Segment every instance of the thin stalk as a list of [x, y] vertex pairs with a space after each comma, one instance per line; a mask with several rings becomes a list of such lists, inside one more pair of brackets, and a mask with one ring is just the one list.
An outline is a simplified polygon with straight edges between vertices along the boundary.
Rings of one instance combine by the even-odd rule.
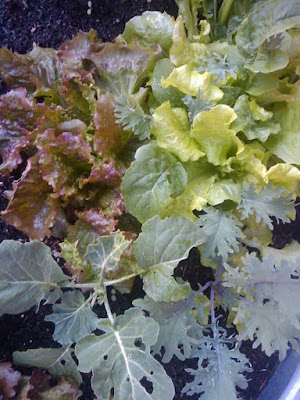
[[203, 292], [209, 287], [212, 285], [213, 281], [211, 281], [207, 282], [204, 286], [200, 287], [202, 288], [198, 291]]
[[218, 18], [220, 24], [224, 25], [228, 22], [229, 16], [234, 0], [224, 0], [221, 6], [219, 11]]
[[64, 287], [72, 288], [89, 289], [94, 289], [100, 284], [96, 283], [76, 283], [70, 282], [69, 284]]
[[104, 304], [107, 315], [112, 325], [113, 325], [115, 321], [112, 313], [111, 310], [107, 296], [107, 293], [104, 298]]
[[217, 21], [217, 0], [214, 0], [213, 5], [214, 3], [214, 20]]
[[213, 330], [213, 334], [215, 349], [217, 356], [218, 368], [218, 372], [219, 380], [221, 380], [220, 372], [221, 370], [220, 358], [219, 339], [219, 333], [217, 327], [217, 323], [216, 319], [214, 306], [215, 292], [214, 286], [212, 284], [210, 292], [210, 304], [211, 318], [211, 322]]
[[[71, 288], [91, 289], [95, 289], [100, 286], [100, 282], [88, 283], [74, 283], [70, 282], [66, 287]], [[104, 282], [103, 285], [105, 287], [111, 286], [117, 284], [135, 277], [139, 274], [135, 273], [132, 273], [132, 274], [113, 280], [109, 280]]]
[[104, 282], [104, 287], [111, 286], [122, 282], [130, 279], [135, 277], [140, 274], [134, 273], [131, 274], [118, 279], [107, 281]]

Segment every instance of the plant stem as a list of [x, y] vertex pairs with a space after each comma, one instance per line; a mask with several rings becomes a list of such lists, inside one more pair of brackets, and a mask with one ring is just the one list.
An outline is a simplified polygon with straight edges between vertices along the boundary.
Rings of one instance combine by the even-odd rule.
[[[95, 289], [95, 288], [99, 287], [100, 283], [99, 282], [89, 283], [74, 283], [70, 282], [66, 287], [71, 288], [91, 289]], [[140, 275], [136, 273], [132, 273], [132, 274], [113, 280], [105, 281], [103, 284], [104, 287], [106, 287], [114, 285], [133, 278], [137, 276], [138, 275]]]
[[107, 294], [106, 294], [104, 298], [104, 304], [107, 315], [112, 325], [113, 325], [115, 321], [112, 313], [111, 310], [108, 299]]
[[218, 18], [220, 24], [224, 25], [228, 22], [230, 11], [234, 2], [234, 0], [224, 0], [221, 6], [219, 11]]
[[89, 289], [95, 289], [98, 285], [98, 283], [76, 283], [70, 282], [69, 284], [64, 287], [72, 288]]
[[211, 322], [213, 330], [213, 334], [215, 349], [217, 355], [218, 369], [218, 374], [220, 381], [221, 379], [221, 375], [220, 377], [221, 371], [220, 351], [219, 344], [220, 346], [219, 339], [219, 334], [217, 326], [217, 322], [216, 319], [214, 306], [215, 292], [214, 286], [212, 284], [210, 292], [210, 304], [211, 318]]
[[203, 292], [209, 287], [210, 287], [213, 282], [214, 281], [208, 281], [210, 282], [206, 282], [206, 283], [203, 287], [202, 285], [201, 289], [198, 291]]
[[217, 21], [217, 0], [214, 0], [213, 5], [214, 3], [214, 20]]
[[111, 286], [122, 282], [130, 279], [135, 277], [140, 274], [134, 273], [131, 274], [127, 276], [125, 276], [121, 278], [104, 282], [104, 287]]

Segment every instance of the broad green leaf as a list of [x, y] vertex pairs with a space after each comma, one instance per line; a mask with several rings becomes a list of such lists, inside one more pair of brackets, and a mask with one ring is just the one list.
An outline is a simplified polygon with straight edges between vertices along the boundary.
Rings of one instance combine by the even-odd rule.
[[143, 46], [148, 47], [152, 47], [154, 43], [160, 44], [166, 53], [172, 45], [172, 36], [174, 24], [175, 22], [174, 17], [169, 16], [166, 12], [162, 13], [157, 11], [146, 11], [140, 16], [135, 16], [126, 23], [124, 32], [122, 34], [119, 38], [125, 40], [128, 44], [133, 42], [136, 40]]
[[230, 159], [229, 165], [233, 173], [236, 174], [241, 185], [245, 182], [248, 184], [261, 185], [267, 183], [266, 173], [267, 169], [265, 165], [267, 157], [268, 157], [263, 146], [257, 141], [250, 142], [252, 143], [244, 145], [244, 149], [234, 157]]
[[203, 251], [203, 255], [205, 259], [214, 258], [217, 256], [221, 257], [225, 262], [229, 255], [239, 250], [239, 239], [243, 239], [245, 237], [242, 231], [243, 224], [230, 212], [226, 212], [212, 207], [206, 207], [204, 210], [206, 214], [201, 215], [198, 217], [197, 224], [202, 228], [202, 232], [206, 237], [206, 241], [201, 247]]
[[[88, 372], [92, 371], [93, 375], [92, 380], [92, 387], [96, 395], [103, 400], [109, 400], [111, 389], [114, 389], [114, 396], [115, 400], [122, 400], [126, 399], [139, 400], [143, 399], [148, 400], [172, 400], [175, 394], [171, 379], [167, 376], [163, 368], [150, 354], [150, 346], [154, 345], [157, 339], [159, 331], [158, 325], [152, 318], [147, 318], [143, 315], [142, 311], [136, 308], [131, 308], [125, 312], [125, 314], [117, 317], [113, 325], [108, 321], [101, 324], [100, 329], [105, 333], [99, 336], [93, 335], [86, 336], [77, 343], [75, 352], [79, 362], [79, 370], [83, 372]], [[152, 384], [153, 390], [149, 394], [140, 382], [144, 377]]]
[[164, 265], [158, 266], [152, 269], [143, 276], [143, 289], [146, 293], [146, 294], [157, 302], [170, 302], [168, 301], [176, 302], [181, 300], [189, 296], [191, 289], [190, 284], [186, 282], [182, 283], [178, 282], [173, 276], [173, 272], [174, 268], [168, 268]]
[[272, 183], [278, 186], [286, 188], [289, 192], [296, 191], [297, 193], [297, 188], [300, 182], [300, 172], [298, 168], [294, 166], [288, 164], [282, 163], [278, 163], [273, 166], [267, 171], [266, 176]]
[[197, 96], [200, 89], [204, 98], [209, 102], [218, 101], [223, 97], [223, 93], [218, 87], [213, 84], [213, 78], [207, 71], [201, 74], [193, 69], [193, 67], [189, 65], [184, 65], [174, 69], [171, 73], [162, 83], [162, 87], [166, 88], [170, 86], [174, 87], [178, 89], [183, 93], [188, 95]]
[[95, 244], [99, 241], [100, 237], [105, 236], [115, 229], [115, 223], [113, 219], [109, 219], [107, 218], [97, 210], [90, 210], [87, 212], [78, 214], [79, 218], [76, 223], [69, 228], [67, 238], [60, 245], [62, 250], [61, 255], [66, 261], [67, 268], [71, 271], [72, 275], [77, 276], [80, 280], [80, 282], [90, 282], [99, 281], [97, 274], [97, 270], [94, 270], [90, 262], [85, 256], [89, 245]]
[[286, 38], [285, 31], [293, 27], [299, 27], [300, 5], [299, 0], [290, 1], [288, 0], [264, 0], [266, 1], [257, 2], [244, 20], [237, 33], [236, 40], [237, 47], [246, 60], [246, 67], [255, 72], [272, 72], [284, 68], [288, 63], [287, 46], [284, 42]]
[[50, 321], [55, 323], [55, 329], [53, 337], [59, 344], [67, 344], [76, 342], [84, 336], [96, 329], [98, 319], [97, 315], [93, 312], [89, 303], [85, 301], [83, 294], [80, 291], [64, 292], [60, 303], [53, 306], [53, 314], [48, 315], [45, 317], [45, 321]]
[[130, 213], [136, 217], [140, 222], [144, 222], [153, 216], [161, 213], [164, 206], [170, 197], [179, 195], [183, 190], [186, 184], [187, 176], [185, 169], [175, 156], [161, 149], [157, 145], [155, 141], [138, 149], [135, 160], [125, 174], [122, 185], [122, 189], [126, 205]]
[[57, 348], [44, 348], [32, 349], [24, 351], [15, 351], [13, 354], [13, 360], [16, 365], [29, 366], [39, 368], [46, 369], [54, 376], [59, 378], [62, 377], [72, 377], [79, 385], [82, 381], [81, 375], [75, 362], [72, 357], [73, 351], [69, 346], [65, 346]]
[[143, 277], [144, 283], [144, 289], [147, 295], [156, 301], [179, 301], [187, 296], [187, 285], [183, 291], [181, 285], [177, 284], [172, 276], [173, 272], [179, 261], [186, 258], [191, 248], [201, 244], [205, 239], [199, 228], [193, 223], [187, 219], [176, 217], [172, 217], [162, 220], [156, 216], [144, 224], [142, 228], [142, 232], [135, 243], [135, 254], [139, 264], [145, 272]]
[[126, 240], [120, 231], [116, 231], [118, 232], [114, 232], [109, 236], [103, 236], [99, 238], [95, 244], [88, 245], [87, 250], [85, 257], [91, 264], [94, 270], [99, 271], [99, 273], [103, 275], [105, 271], [110, 271], [114, 270], [117, 266], [120, 260], [120, 258], [125, 249], [130, 245], [130, 241]]
[[254, 247], [269, 246], [272, 242], [272, 232], [267, 225], [264, 224], [263, 219], [257, 222], [255, 214], [253, 214], [247, 218], [243, 219], [244, 226], [243, 233], [245, 234], [246, 238]]
[[23, 312], [34, 306], [38, 308], [42, 299], [50, 303], [54, 303], [60, 295], [60, 286], [68, 282], [69, 277], [64, 274], [59, 266], [53, 259], [51, 255], [50, 248], [38, 241], [33, 241], [25, 244], [15, 241], [6, 240], [0, 244], [0, 296], [1, 314], [18, 314]]
[[281, 129], [277, 135], [271, 136], [266, 143], [267, 148], [280, 158], [285, 162], [291, 164], [300, 164], [300, 160], [299, 156], [300, 152], [300, 133], [299, 135], [300, 101], [296, 102], [291, 102], [287, 104], [283, 107], [279, 109], [279, 111], [274, 113], [274, 117], [276, 121], [280, 123]]
[[253, 75], [248, 84], [246, 90], [246, 92], [253, 96], [259, 96], [272, 90], [275, 90], [279, 88], [279, 82], [275, 78], [268, 74], [258, 73]]
[[148, 312], [150, 316], [158, 323], [160, 328], [157, 342], [151, 348], [154, 354], [160, 354], [161, 347], [164, 347], [164, 355], [161, 362], [169, 363], [174, 355], [183, 361], [187, 358], [191, 356], [191, 346], [195, 341], [195, 336], [200, 337], [202, 333], [200, 324], [205, 325], [208, 319], [207, 312], [209, 305], [208, 298], [201, 293], [193, 292], [187, 298], [177, 302], [156, 302], [146, 296], [144, 299], [137, 299], [132, 304]]
[[217, 173], [214, 167], [210, 164], [206, 162], [202, 162], [203, 159], [196, 162], [192, 162], [187, 165], [188, 179], [185, 189], [180, 195], [175, 198], [170, 198], [166, 204], [165, 204], [163, 216], [174, 216], [174, 215], [188, 218], [193, 221], [197, 218], [193, 212], [195, 210], [201, 211], [208, 201], [208, 194], [216, 179], [216, 175]]
[[186, 384], [182, 392], [190, 396], [201, 393], [202, 400], [218, 400], [222, 399], [231, 400], [238, 400], [236, 386], [242, 389], [246, 389], [248, 385], [247, 380], [243, 373], [252, 371], [249, 361], [245, 355], [236, 346], [231, 349], [227, 346], [226, 341], [222, 337], [212, 338], [207, 337], [199, 340], [199, 344], [193, 351], [192, 356], [198, 359], [198, 369], [187, 369], [186, 371], [194, 377], [193, 381]]
[[230, 124], [236, 119], [236, 115], [233, 109], [226, 105], [217, 105], [209, 111], [202, 111], [194, 118], [194, 122], [191, 137], [195, 139], [199, 144], [200, 149], [206, 154], [208, 161], [214, 165], [225, 165], [229, 157], [234, 156], [239, 153], [244, 149], [243, 143], [237, 138], [234, 130], [230, 129]]
[[158, 146], [164, 148], [177, 156], [182, 162], [196, 161], [205, 154], [199, 150], [198, 145], [190, 136], [190, 127], [187, 112], [182, 108], [171, 108], [170, 102], [166, 102], [154, 110], [153, 119], [151, 128], [151, 132], [156, 138]]
[[242, 202], [237, 206], [237, 210], [241, 213], [241, 220], [254, 214], [256, 217], [256, 222], [260, 222], [262, 220], [264, 224], [268, 226], [272, 231], [273, 227], [271, 216], [276, 218], [277, 222], [280, 220], [285, 223], [288, 222], [295, 217], [295, 208], [291, 196], [282, 194], [286, 191], [280, 187], [275, 187], [273, 190], [270, 184], [263, 188], [257, 193], [251, 184], [248, 188], [245, 184], [242, 195]]
[[232, 179], [223, 179], [214, 183], [210, 188], [208, 193], [207, 198], [209, 204], [214, 206], [222, 203], [226, 200], [230, 200], [236, 203], [240, 203], [241, 199], [241, 186], [239, 183], [235, 183]]
[[252, 140], [257, 139], [261, 141], [261, 142], [265, 142], [271, 134], [272, 135], [277, 134], [280, 130], [280, 124], [277, 123], [272, 119], [273, 113], [261, 107], [257, 104], [255, 100], [249, 101], [246, 95], [241, 95], [238, 99], [234, 106], [234, 110], [237, 115], [237, 119], [233, 122], [232, 127], [236, 132], [243, 132], [246, 136], [248, 140]]
[[247, 256], [242, 260], [244, 265], [241, 272], [226, 266], [227, 272], [224, 277], [226, 282], [224, 286], [235, 287], [237, 291], [242, 289], [245, 294], [246, 298], [240, 300], [236, 317], [234, 323], [242, 325], [238, 339], [243, 340], [247, 338], [254, 340], [253, 347], [255, 348], [261, 345], [266, 354], [270, 356], [274, 352], [278, 350], [280, 361], [284, 358], [289, 347], [289, 341], [295, 348], [299, 348], [296, 339], [300, 333], [300, 314], [298, 305], [300, 300], [299, 264], [287, 259], [279, 257], [273, 254], [269, 254], [261, 260], [257, 258], [255, 253], [245, 255]]
[[174, 87], [173, 86], [169, 86], [166, 88], [162, 86], [162, 82], [164, 82], [166, 78], [170, 75], [174, 68], [174, 66], [168, 58], [163, 59], [158, 61], [155, 66], [152, 77], [151, 84], [152, 90], [155, 97], [161, 104], [166, 101], [170, 101], [172, 107], [178, 107], [182, 106], [182, 100], [184, 94]]
[[[287, 103], [299, 102], [300, 98], [300, 81], [298, 80], [294, 82], [290, 80], [292, 75], [293, 77], [295, 73], [299, 75], [295, 70], [291, 71], [291, 76], [286, 76], [280, 79], [276, 79], [277, 84], [278, 82], [278, 87], [265, 93], [263, 93], [257, 98], [259, 102], [272, 107], [274, 104], [283, 103], [279, 105], [282, 107], [274, 108], [274, 111], [282, 110], [283, 106]], [[285, 69], [285, 70], [287, 74], [287, 70]]]

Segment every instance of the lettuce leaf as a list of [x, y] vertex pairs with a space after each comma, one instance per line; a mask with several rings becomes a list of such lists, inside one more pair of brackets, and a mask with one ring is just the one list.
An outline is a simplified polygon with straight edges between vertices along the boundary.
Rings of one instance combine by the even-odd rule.
[[230, 124], [236, 119], [236, 115], [233, 109], [226, 105], [220, 105], [222, 104], [214, 106], [210, 111], [205, 111], [201, 112], [195, 117], [192, 130], [191, 137], [195, 139], [199, 144], [200, 149], [206, 154], [208, 161], [214, 165], [225, 165], [229, 158], [230, 157], [234, 156], [242, 151], [244, 147], [243, 143], [236, 137], [235, 131], [229, 128]]
[[17, 88], [1, 96], [0, 101], [0, 152], [2, 159], [2, 163], [0, 167], [0, 172], [4, 174], [8, 174], [12, 171], [22, 162], [22, 158], [20, 155], [20, 151], [24, 149], [29, 142], [30, 131], [33, 129], [34, 123], [34, 111], [35, 103], [33, 98], [27, 95], [27, 90], [24, 88]]
[[285, 42], [286, 36], [285, 31], [291, 28], [299, 26], [300, 6], [299, 0], [291, 2], [287, 0], [265, 0], [255, 4], [241, 25], [237, 33], [236, 38], [237, 48], [245, 58], [246, 63], [245, 67], [255, 72], [272, 72], [283, 68], [288, 65], [289, 59], [287, 52], [288, 47]]
[[173, 42], [169, 54], [170, 61], [177, 67], [182, 66], [186, 64], [196, 66], [198, 58], [206, 52], [206, 46], [202, 43], [194, 42], [190, 42], [187, 38], [184, 24], [182, 16], [179, 16], [176, 20], [174, 27], [172, 39]]
[[175, 67], [168, 58], [163, 58], [157, 62], [154, 68], [152, 78], [150, 83], [151, 83], [152, 90], [155, 97], [161, 104], [166, 101], [170, 101], [173, 107], [178, 107], [182, 106], [182, 99], [184, 95], [181, 91], [172, 86], [164, 87], [162, 85], [165, 80], [171, 73]]
[[60, 215], [64, 216], [64, 213], [60, 205], [51, 197], [52, 191], [50, 186], [42, 178], [39, 172], [38, 156], [34, 156], [29, 160], [26, 168], [21, 177], [20, 181], [15, 183], [13, 195], [5, 211], [0, 214], [6, 223], [13, 225], [33, 239], [38, 239], [42, 240], [45, 236], [50, 236], [51, 232], [50, 228], [54, 225], [56, 217]]
[[207, 204], [209, 191], [213, 185], [217, 178], [217, 173], [214, 167], [203, 159], [202, 159], [197, 162], [191, 162], [186, 164], [185, 167], [187, 171], [187, 182], [183, 192], [174, 198], [170, 198], [166, 203], [163, 210], [163, 216], [170, 216], [175, 215], [187, 218], [194, 221], [196, 217], [193, 211], [196, 210], [201, 211], [203, 207]]
[[282, 163], [278, 163], [273, 166], [267, 171], [266, 176], [272, 183], [274, 185], [280, 186], [286, 188], [290, 192], [295, 191], [297, 194], [297, 190], [300, 183], [300, 172], [298, 168], [294, 166], [288, 164]]
[[136, 40], [144, 47], [151, 47], [155, 43], [160, 44], [166, 53], [167, 53], [172, 44], [172, 36], [175, 19], [164, 12], [164, 13], [156, 11], [146, 11], [140, 16], [136, 16], [126, 23], [124, 32], [118, 38], [118, 40], [124, 40], [128, 45]]
[[187, 174], [183, 166], [176, 157], [164, 150], [158, 147], [157, 142], [152, 142], [140, 148], [139, 148], [136, 154], [136, 159], [126, 172], [123, 180], [122, 187], [126, 206], [130, 212], [141, 222], [145, 222], [154, 215], [160, 215], [164, 206], [171, 197], [179, 195], [183, 190], [185, 186], [187, 178]]
[[122, 96], [127, 96], [137, 91], [144, 80], [148, 77], [154, 66], [156, 61], [161, 57], [161, 51], [159, 46], [153, 49], [145, 48], [136, 43], [133, 43], [126, 45], [119, 43], [106, 43], [103, 49], [97, 53], [91, 53], [88, 58], [95, 64], [100, 80], [100, 87], [102, 92], [110, 91], [113, 95]]
[[170, 102], [166, 102], [156, 108], [153, 116], [153, 120], [151, 128], [151, 132], [156, 138], [158, 146], [169, 151], [178, 157], [182, 162], [195, 161], [205, 155], [200, 150], [196, 141], [190, 137], [190, 126], [188, 116], [186, 110], [179, 108], [172, 109]]
[[202, 74], [192, 69], [194, 68], [190, 65], [187, 64], [180, 67], [174, 69], [171, 73], [162, 83], [162, 87], [167, 87], [170, 85], [178, 89], [183, 93], [188, 95], [197, 96], [200, 89], [203, 96], [207, 101], [211, 102], [220, 100], [223, 96], [223, 92], [219, 88], [213, 84], [213, 78], [207, 71]]
[[284, 106], [274, 113], [274, 119], [279, 122], [281, 126], [281, 130], [275, 135], [270, 137], [266, 144], [267, 148], [271, 151], [277, 156], [285, 162], [289, 164], [300, 164], [299, 156], [300, 152], [300, 144], [299, 123], [300, 114], [299, 110], [300, 102], [290, 102]]
[[237, 132], [243, 132], [246, 136], [248, 140], [254, 140], [256, 139], [262, 142], [266, 141], [270, 135], [276, 135], [280, 130], [280, 124], [272, 120], [273, 113], [265, 109], [257, 104], [255, 100], [249, 101], [246, 95], [241, 95], [238, 99], [233, 108], [237, 115], [237, 119], [233, 122], [232, 128]]

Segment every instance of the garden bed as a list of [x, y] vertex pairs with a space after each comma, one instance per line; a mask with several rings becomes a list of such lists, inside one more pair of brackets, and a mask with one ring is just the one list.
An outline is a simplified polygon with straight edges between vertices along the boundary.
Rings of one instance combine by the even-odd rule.
[[[40, 46], [58, 48], [64, 41], [69, 39], [80, 30], [87, 31], [91, 28], [97, 29], [99, 37], [106, 41], [111, 41], [124, 30], [124, 25], [130, 18], [147, 10], [154, 10], [165, 11], [171, 15], [177, 15], [177, 7], [174, 0], [154, 0], [150, 1], [128, 0], [93, 1], [91, 16], [87, 14], [87, 2], [82, 0], [4, 0], [0, 5], [0, 47], [5, 46], [15, 52], [25, 53], [31, 50], [34, 42]], [[18, 315], [5, 315], [0, 318], [0, 361], [12, 361], [12, 352], [39, 347], [57, 347], [57, 343], [52, 338], [54, 327], [52, 323], [44, 321], [44, 316], [51, 312], [51, 305], [42, 305], [37, 313], [31, 310]], [[240, 398], [244, 400], [255, 400], [274, 372], [279, 362], [277, 354], [268, 357], [258, 349], [253, 350], [251, 341], [246, 341], [241, 344], [241, 352], [247, 356], [256, 371], [248, 375], [249, 383], [247, 390], [240, 390]], [[177, 275], [190, 282], [192, 287], [198, 283], [203, 284], [209, 280], [210, 269], [206, 268], [199, 269], [200, 259], [198, 251], [194, 248], [186, 261], [182, 261], [175, 271]], [[172, 361], [164, 366], [175, 386], [176, 394], [174, 400], [192, 400], [198, 397], [181, 395], [181, 391], [187, 381], [188, 375], [184, 369], [194, 367], [198, 364], [192, 361], [181, 362], [174, 356]], [[275, 228], [273, 238], [273, 247], [282, 248], [293, 240], [300, 241], [300, 222], [299, 215], [295, 221], [289, 224], [278, 224]], [[130, 307], [133, 300], [141, 297], [142, 290], [141, 281], [136, 279], [132, 292], [128, 294], [116, 294], [117, 300], [112, 306], [112, 311], [120, 314]], [[13, 181], [19, 178], [25, 165], [25, 161], [9, 178], [1, 177], [0, 186], [0, 209], [4, 210], [8, 204], [4, 194], [5, 190], [11, 190]], [[0, 240], [11, 239], [27, 241], [27, 236], [0, 220]], [[44, 243], [50, 246], [58, 262], [63, 266], [63, 261], [59, 257], [59, 240], [51, 237], [44, 240]], [[83, 393], [82, 400], [94, 399], [89, 380], [90, 376], [86, 373], [82, 389]], [[25, 368], [15, 367], [24, 374], [32, 370]], [[1, 92], [5, 93], [5, 85], [1, 85]]]

